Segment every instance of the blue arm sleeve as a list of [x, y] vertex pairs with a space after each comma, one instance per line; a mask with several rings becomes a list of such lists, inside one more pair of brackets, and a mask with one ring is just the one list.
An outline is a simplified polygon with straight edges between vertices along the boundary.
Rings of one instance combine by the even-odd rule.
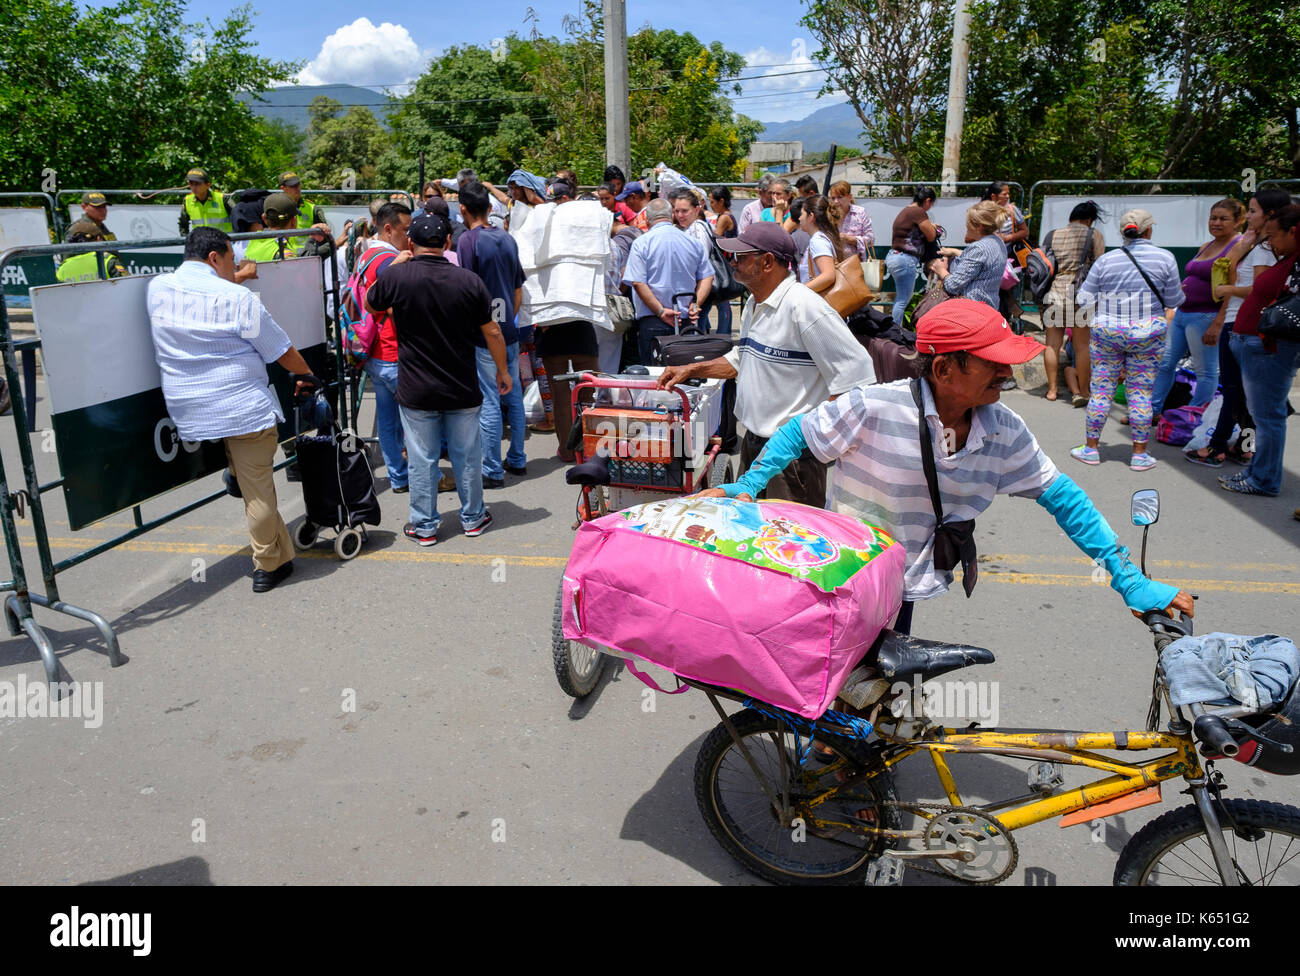
[[1036, 501], [1052, 515], [1063, 530], [1080, 549], [1103, 565], [1111, 575], [1111, 587], [1121, 594], [1129, 608], [1141, 612], [1168, 607], [1178, 593], [1178, 588], [1146, 578], [1129, 560], [1129, 551], [1120, 545], [1117, 536], [1083, 490], [1066, 475], [1060, 474]]
[[773, 477], [782, 472], [808, 448], [801, 426], [802, 415], [791, 419], [772, 436], [744, 476], [735, 483], [720, 486], [730, 498], [745, 492], [755, 499]]

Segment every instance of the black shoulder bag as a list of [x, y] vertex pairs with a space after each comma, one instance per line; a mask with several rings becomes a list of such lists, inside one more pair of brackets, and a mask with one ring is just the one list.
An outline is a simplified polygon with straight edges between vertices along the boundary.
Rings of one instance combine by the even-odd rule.
[[933, 563], [937, 570], [951, 572], [959, 563], [963, 569], [963, 587], [967, 597], [971, 596], [978, 579], [977, 553], [974, 538], [975, 520], [944, 522], [944, 518], [933, 453], [932, 437], [926, 418], [919, 378], [913, 378], [910, 383], [911, 391], [918, 408], [922, 462], [936, 520], [933, 550]]
[[1121, 247], [1121, 249], [1125, 255], [1133, 264], [1148, 287], [1156, 297], [1156, 313], [1162, 315], [1165, 307], [1163, 297], [1141, 266], [1136, 260], [1129, 249]]

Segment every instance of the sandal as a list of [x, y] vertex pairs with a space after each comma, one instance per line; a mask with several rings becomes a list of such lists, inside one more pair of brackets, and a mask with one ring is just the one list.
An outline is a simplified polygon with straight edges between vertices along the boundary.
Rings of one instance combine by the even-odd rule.
[[1044, 398], [1049, 401], [1055, 401], [1059, 398], [1056, 391], [1049, 391], [1044, 394]]
[[1209, 448], [1200, 448], [1194, 450], [1185, 452], [1185, 457], [1191, 462], [1197, 464], [1216, 468], [1220, 466], [1224, 463], [1226, 455], [1221, 452], [1217, 453], [1211, 452]]
[[1226, 458], [1238, 464], [1244, 465], [1248, 465], [1252, 463], [1254, 456], [1254, 452], [1242, 452], [1235, 445], [1225, 452]]

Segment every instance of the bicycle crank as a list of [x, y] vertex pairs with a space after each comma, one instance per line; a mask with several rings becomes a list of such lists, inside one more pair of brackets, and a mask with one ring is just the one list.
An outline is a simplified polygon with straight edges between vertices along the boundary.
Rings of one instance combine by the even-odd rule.
[[956, 807], [933, 816], [924, 828], [924, 844], [927, 851], [942, 852], [955, 856], [934, 858], [942, 873], [972, 884], [996, 884], [1009, 877], [1018, 862], [1018, 847], [1010, 832], [995, 818], [972, 808]]

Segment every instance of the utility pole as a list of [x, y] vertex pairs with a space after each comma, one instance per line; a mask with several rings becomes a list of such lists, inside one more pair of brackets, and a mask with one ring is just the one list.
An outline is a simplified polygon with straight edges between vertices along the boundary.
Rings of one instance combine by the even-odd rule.
[[956, 0], [951, 53], [951, 65], [944, 145], [942, 182], [957, 181], [960, 167], [960, 154], [966, 102], [968, 75], [970, 18], [968, 0]]
[[606, 151], [607, 165], [617, 165], [631, 181], [636, 176], [631, 172], [629, 102], [627, 55], [627, 38], [625, 0], [603, 0], [606, 125]]

